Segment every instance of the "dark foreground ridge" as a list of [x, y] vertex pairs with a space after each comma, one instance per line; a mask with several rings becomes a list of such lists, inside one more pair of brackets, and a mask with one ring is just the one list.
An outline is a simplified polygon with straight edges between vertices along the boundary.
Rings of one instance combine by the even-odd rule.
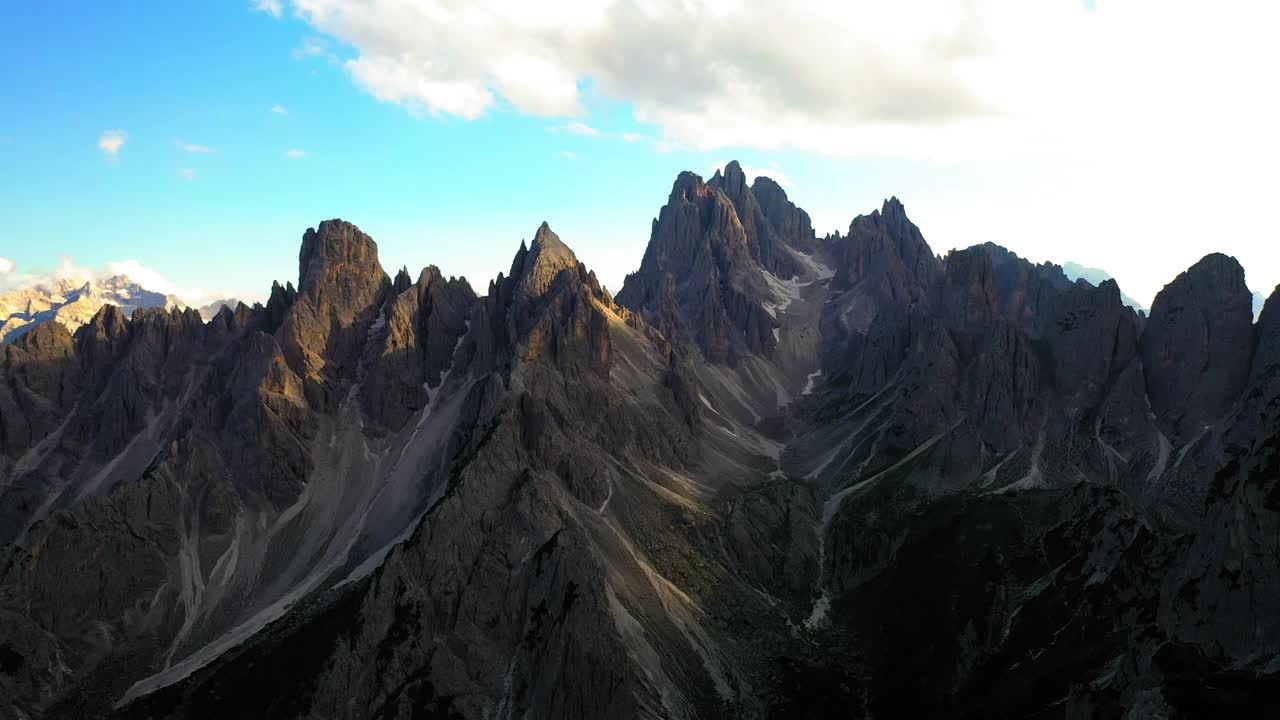
[[481, 293], [434, 267], [387, 277], [372, 238], [340, 219], [305, 232], [297, 284], [275, 285], [266, 305], [224, 307], [207, 323], [194, 311], [105, 307], [74, 333], [48, 322], [0, 347], [0, 718], [355, 718], [1124, 717], [1275, 716], [1280, 710], [1280, 294], [1271, 295], [1257, 322], [1238, 262], [1212, 254], [1169, 283], [1145, 317], [1127, 306], [1113, 280], [1094, 286], [989, 244], [936, 256], [896, 198], [823, 239], [775, 182], [747, 180], [735, 162], [711, 179], [681, 173], [657, 218], [641, 265], [614, 298], [545, 222]]

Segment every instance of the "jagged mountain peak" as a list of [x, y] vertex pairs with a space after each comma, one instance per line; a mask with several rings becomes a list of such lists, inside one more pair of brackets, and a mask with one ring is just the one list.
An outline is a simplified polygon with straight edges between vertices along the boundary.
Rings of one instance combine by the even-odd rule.
[[[299, 272], [298, 297], [306, 300], [307, 312], [314, 316], [301, 326], [294, 325], [295, 331], [316, 321], [327, 323], [327, 318], [331, 313], [342, 326], [348, 326], [358, 318], [369, 314], [392, 284], [379, 263], [377, 243], [352, 223], [339, 219], [322, 221], [316, 228], [309, 228], [304, 234], [299, 254]], [[316, 332], [306, 331], [319, 337], [327, 335], [330, 329], [317, 327]], [[306, 340], [295, 335], [295, 339]]]
[[266, 305], [275, 321], [273, 327], [279, 323], [283, 318], [285, 310], [294, 303], [297, 297], [297, 291], [290, 280], [283, 287], [278, 281], [274, 281]]
[[[880, 208], [872, 211], [868, 216], [859, 216], [865, 217], [889, 227], [897, 229], [908, 225], [914, 227], [909, 218], [904, 204], [895, 195], [884, 200]], [[858, 218], [854, 218], [856, 223]]]
[[1252, 303], [1251, 291], [1247, 289], [1244, 269], [1235, 257], [1214, 251], [1204, 256], [1176, 278], [1165, 289], [1180, 285], [1190, 286], [1212, 293], [1228, 293], [1235, 296], [1243, 290], [1245, 295], [1250, 296], [1250, 307]]
[[692, 171], [682, 171], [677, 176], [670, 191], [666, 205], [671, 206], [682, 202], [686, 203], [695, 201], [696, 198], [710, 196], [714, 191], [704, 180], [701, 175]]
[[1054, 263], [1046, 261], [1037, 264], [1000, 245], [991, 242], [987, 242], [973, 247], [981, 249], [991, 260], [993, 267], [1000, 271], [1030, 274], [1036, 276], [1040, 281], [1059, 289], [1065, 289], [1072, 281], [1067, 275], [1062, 267]]
[[435, 265], [428, 265], [421, 270], [415, 284], [421, 287], [425, 287], [443, 279], [443, 272]]
[[781, 185], [769, 177], [761, 175], [756, 177], [751, 187], [751, 191], [763, 213], [773, 227], [791, 248], [804, 253], [811, 253], [817, 248], [817, 238], [809, 214], [791, 201], [788, 195]]
[[727, 163], [724, 168], [723, 175], [718, 170], [711, 184], [716, 184], [722, 187], [727, 192], [732, 194], [740, 192], [747, 188], [747, 182], [745, 173], [738, 161], [734, 160]]
[[640, 269], [627, 277], [616, 301], [643, 315], [673, 341], [697, 345], [711, 362], [734, 364], [746, 353], [770, 355], [780, 340], [777, 311], [790, 305], [804, 286], [826, 283], [833, 272], [818, 255], [816, 239], [808, 214], [793, 204], [775, 182], [761, 177], [748, 187], [740, 163], [730, 162], [705, 182], [694, 172], [679, 173], [666, 203], [655, 220]]
[[45, 355], [44, 349], [54, 346], [70, 345], [72, 338], [72, 333], [61, 323], [51, 322], [49, 323], [42, 323], [20, 336], [13, 342], [14, 346], [34, 355]]
[[552, 262], [566, 266], [576, 265], [577, 259], [573, 252], [563, 243], [559, 237], [550, 227], [548, 223], [544, 220], [537, 230], [530, 245], [530, 251], [545, 262]]
[[402, 266], [397, 272], [392, 284], [394, 293], [398, 294], [409, 288], [414, 283], [410, 275], [407, 266]]
[[806, 229], [802, 220], [795, 217], [790, 203], [780, 204], [771, 196], [769, 209], [776, 213], [776, 218], [767, 211], [746, 181], [745, 173], [736, 160], [726, 164], [724, 175], [718, 173], [707, 184], [723, 193], [728, 198], [736, 219], [742, 227], [749, 254], [762, 268], [782, 278], [792, 278], [803, 267], [791, 251], [797, 248], [808, 249], [813, 239], [803, 236], [812, 229]]
[[548, 223], [544, 221], [535, 232], [531, 243], [526, 247], [523, 242], [517, 256], [518, 267], [513, 263], [511, 276], [517, 283], [516, 295], [519, 300], [528, 301], [542, 296], [562, 270], [576, 270], [579, 264], [575, 254], [551, 229]]
[[315, 408], [331, 409], [337, 405], [358, 367], [359, 359], [367, 339], [367, 329], [375, 320], [392, 286], [378, 259], [378, 249], [373, 239], [352, 223], [334, 218], [304, 232], [299, 253], [299, 283], [296, 299], [273, 292], [274, 310], [271, 317], [281, 319], [278, 339], [286, 362], [300, 380], [308, 402]]
[[84, 335], [92, 336], [114, 338], [122, 336], [127, 332], [129, 318], [120, 307], [112, 304], [104, 304], [85, 325]]
[[784, 199], [788, 199], [787, 193], [780, 183], [768, 176], [764, 175], [757, 175], [753, 180], [750, 187], [757, 200], [763, 203], [762, 196], [774, 194], [779, 195]]
[[324, 283], [342, 282], [345, 277], [364, 279], [375, 274], [380, 275], [384, 274], [379, 262], [376, 242], [352, 223], [340, 219], [324, 220], [315, 228], [309, 228], [304, 234], [299, 255], [299, 292], [305, 295], [315, 295]]
[[1153, 409], [1171, 437], [1192, 437], [1204, 427], [1219, 420], [1232, 404], [1248, 378], [1251, 353], [1240, 350], [1252, 344], [1253, 332], [1252, 294], [1245, 283], [1244, 270], [1234, 257], [1211, 252], [1162, 289], [1155, 299], [1141, 339], [1148, 391]]
[[1164, 318], [1179, 314], [1190, 305], [1207, 312], [1221, 311], [1233, 316], [1253, 315], [1253, 297], [1245, 282], [1245, 271], [1236, 258], [1222, 253], [1210, 253], [1181, 273], [1158, 293], [1151, 307], [1153, 319], [1158, 315]]
[[772, 339], [772, 322], [761, 303], [764, 281], [752, 256], [752, 242], [747, 223], [760, 215], [746, 188], [738, 192], [741, 209], [726, 191], [723, 176], [716, 174], [708, 184], [696, 174], [688, 171], [680, 173], [652, 228], [650, 239], [639, 270], [627, 277], [616, 301], [632, 310], [649, 315], [649, 320], [673, 341], [697, 344], [712, 362], [733, 362], [743, 347], [765, 348]]
[[851, 221], [847, 235], [833, 237], [823, 245], [835, 256], [837, 271], [835, 286], [839, 288], [851, 287], [866, 279], [885, 286], [889, 295], [903, 302], [919, 301], [942, 270], [942, 261], [936, 256], [918, 228], [907, 216], [901, 202], [891, 199], [885, 201], [880, 209], [856, 217]]
[[856, 226], [860, 224], [869, 223], [884, 227], [897, 227], [901, 222], [910, 223], [904, 204], [895, 195], [883, 201], [881, 207], [873, 210], [869, 213], [856, 216], [850, 223], [849, 234], [853, 234]]

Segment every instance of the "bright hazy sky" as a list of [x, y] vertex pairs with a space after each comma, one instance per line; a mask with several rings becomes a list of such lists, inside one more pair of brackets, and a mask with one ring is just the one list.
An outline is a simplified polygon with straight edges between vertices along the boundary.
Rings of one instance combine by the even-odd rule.
[[1251, 287], [1267, 295], [1280, 279], [1280, 234], [1271, 218], [1280, 188], [1280, 93], [1276, 92], [1280, 3], [1143, 0], [945, 0], [799, 3], [793, 0], [631, 0], [536, 3], [513, 0], [280, 0], [118, 3], [47, 0], [8, 4], [0, 56], [0, 211], [6, 219], [0, 250], [0, 288], [44, 275], [125, 271], [154, 287], [198, 301], [222, 295], [262, 299], [274, 279], [294, 280], [302, 231], [332, 216], [353, 221], [376, 238], [387, 271], [433, 263], [482, 290], [544, 219], [612, 289], [640, 262], [651, 224], [680, 169], [709, 174], [730, 158], [780, 181], [825, 233], [897, 194], [936, 252], [992, 240], [1034, 260], [1074, 261], [1108, 270], [1128, 293], [1146, 304], [1164, 284], [1210, 250], [1233, 254], [1245, 265]]

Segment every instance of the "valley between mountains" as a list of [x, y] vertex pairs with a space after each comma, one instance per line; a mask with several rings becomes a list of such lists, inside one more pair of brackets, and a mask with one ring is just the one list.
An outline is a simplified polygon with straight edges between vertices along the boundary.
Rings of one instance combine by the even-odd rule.
[[731, 164], [708, 180], [682, 172], [659, 211], [641, 264], [614, 296], [545, 222], [515, 252], [509, 271], [478, 287], [436, 268], [387, 275], [373, 239], [349, 222], [328, 219], [302, 236], [297, 284], [275, 285], [266, 304], [226, 306], [206, 321], [195, 309], [102, 306], [73, 333], [57, 322], [39, 323], [0, 348], [0, 718], [403, 718], [1128, 717], [1273, 716], [1280, 711], [1280, 292], [1268, 299], [1258, 319], [1239, 263], [1214, 253], [1171, 280], [1145, 314], [1127, 306], [1115, 282], [1071, 281], [1057, 264], [1034, 264], [992, 244], [936, 255], [897, 198], [823, 238], [777, 183]]

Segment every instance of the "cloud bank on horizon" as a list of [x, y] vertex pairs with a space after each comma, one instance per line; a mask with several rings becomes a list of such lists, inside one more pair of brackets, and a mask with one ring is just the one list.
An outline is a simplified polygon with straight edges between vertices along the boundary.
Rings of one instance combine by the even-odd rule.
[[80, 265], [73, 256], [63, 256], [58, 266], [51, 269], [35, 269], [29, 272], [18, 271], [15, 262], [0, 256], [0, 293], [41, 287], [54, 288], [63, 283], [78, 286], [90, 282], [99, 283], [117, 276], [124, 276], [147, 290], [174, 297], [189, 306], [199, 307], [215, 300], [244, 295], [224, 289], [216, 289], [182, 287], [172, 282], [162, 273], [135, 259], [129, 259], [107, 262], [101, 269]]

